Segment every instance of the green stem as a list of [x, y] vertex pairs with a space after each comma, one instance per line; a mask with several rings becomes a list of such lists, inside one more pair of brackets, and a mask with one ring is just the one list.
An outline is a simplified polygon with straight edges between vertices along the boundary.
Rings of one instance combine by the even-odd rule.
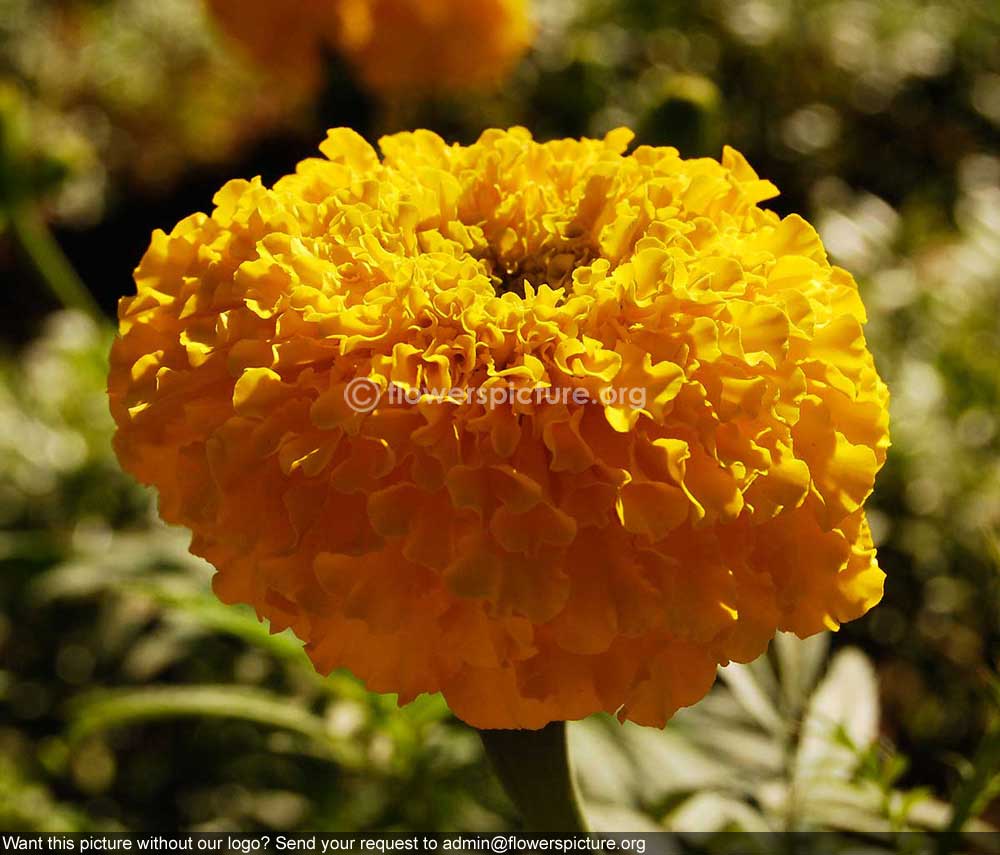
[[580, 807], [567, 747], [565, 722], [551, 722], [540, 730], [483, 730], [479, 732], [487, 753], [505, 790], [524, 818], [526, 831], [535, 832], [588, 832]]
[[93, 297], [68, 260], [43, 219], [36, 211], [28, 207], [21, 207], [9, 213], [13, 235], [43, 281], [52, 293], [65, 308], [72, 308], [85, 312], [102, 326], [107, 321]]

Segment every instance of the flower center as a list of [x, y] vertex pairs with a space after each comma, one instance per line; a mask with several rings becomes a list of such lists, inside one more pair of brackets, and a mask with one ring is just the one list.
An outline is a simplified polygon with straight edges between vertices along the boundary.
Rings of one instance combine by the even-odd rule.
[[597, 255], [591, 246], [577, 242], [566, 242], [541, 248], [536, 252], [522, 256], [502, 255], [490, 246], [480, 257], [497, 295], [512, 293], [523, 298], [525, 294], [525, 282], [529, 283], [537, 291], [540, 286], [547, 285], [552, 289], [570, 288], [574, 271], [593, 262]]

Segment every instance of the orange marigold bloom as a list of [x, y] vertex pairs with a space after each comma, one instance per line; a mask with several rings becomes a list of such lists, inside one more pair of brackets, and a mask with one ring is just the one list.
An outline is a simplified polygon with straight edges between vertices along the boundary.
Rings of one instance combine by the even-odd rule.
[[324, 50], [335, 50], [345, 57], [369, 88], [383, 93], [474, 88], [498, 84], [529, 46], [535, 32], [525, 0], [301, 0], [281, 4], [269, 0], [208, 0], [213, 13], [228, 33], [247, 47], [257, 60], [291, 80], [313, 86], [320, 80]]
[[223, 31], [246, 50], [259, 65], [274, 72], [297, 89], [313, 89], [322, 81], [323, 53], [331, 36], [338, 31], [338, 0], [292, 0], [288, 3], [271, 0], [207, 0], [208, 7]]
[[[862, 335], [865, 312], [850, 274], [829, 264], [816, 231], [796, 214], [782, 219], [757, 205], [778, 192], [730, 148], [717, 160], [683, 160], [673, 148], [640, 147], [626, 156], [631, 132], [541, 144], [517, 128], [488, 131], [471, 147], [450, 146], [426, 130], [385, 137], [379, 154], [351, 130], [331, 130], [320, 151], [268, 190], [260, 181], [231, 181], [216, 195], [214, 213], [189, 216], [168, 235], [158, 231], [136, 272], [138, 295], [122, 300], [109, 386], [118, 453], [126, 468], [160, 490], [162, 517], [193, 529], [192, 551], [216, 565], [215, 590], [224, 601], [250, 603], [277, 629], [292, 627], [320, 671], [346, 666], [377, 692], [398, 692], [402, 703], [422, 692], [442, 691], [456, 714], [477, 727], [534, 727], [603, 710], [654, 726], [707, 693], [719, 662], [753, 660], [779, 628], [805, 636], [859, 616], [880, 600], [883, 581], [862, 507], [888, 449], [887, 395]], [[482, 392], [579, 390], [584, 400], [522, 396], [493, 400]], [[350, 406], [359, 381], [383, 396]], [[469, 392], [466, 399], [443, 400], [423, 390]], [[391, 389], [409, 390], [411, 400], [391, 400]]]

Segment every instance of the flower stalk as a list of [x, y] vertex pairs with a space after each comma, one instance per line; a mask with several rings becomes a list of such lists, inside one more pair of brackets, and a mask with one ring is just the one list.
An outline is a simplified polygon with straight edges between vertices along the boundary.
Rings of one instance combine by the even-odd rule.
[[479, 730], [480, 737], [496, 773], [509, 797], [522, 815], [527, 832], [585, 833], [589, 830], [583, 815], [568, 750], [565, 721], [555, 721], [538, 730]]
[[87, 314], [101, 326], [107, 321], [89, 290], [66, 257], [44, 220], [33, 207], [21, 205], [10, 212], [9, 217], [11, 232], [24, 254], [29, 260], [40, 278], [64, 308], [79, 310]]

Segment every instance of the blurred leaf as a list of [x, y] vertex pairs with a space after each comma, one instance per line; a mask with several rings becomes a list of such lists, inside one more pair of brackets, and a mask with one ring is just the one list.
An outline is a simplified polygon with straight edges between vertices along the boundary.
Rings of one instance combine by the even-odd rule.
[[703, 792], [694, 795], [664, 819], [664, 827], [670, 830], [708, 832], [715, 832], [729, 830], [738, 830], [750, 832], [767, 832], [773, 830], [762, 816], [743, 801], [719, 793]]
[[[766, 730], [778, 735], [782, 735], [785, 725], [777, 709], [767, 691], [755, 675], [750, 666], [733, 663], [719, 670], [719, 676], [726, 684], [736, 699], [747, 713]], [[766, 658], [761, 660], [766, 664]]]
[[980, 814], [992, 800], [1000, 796], [1000, 725], [995, 724], [984, 737], [971, 761], [971, 772], [957, 787], [951, 798], [952, 813], [946, 829], [951, 839], [966, 828], [970, 820]]
[[[587, 803], [585, 811], [588, 824], [593, 831], [601, 833], [654, 833], [663, 831], [662, 826], [655, 822], [642, 812], [624, 807], [602, 804], [591, 804]], [[667, 840], [664, 846], [657, 846], [657, 852], [666, 855], [672, 852], [683, 852], [679, 845]]]
[[784, 701], [792, 713], [800, 711], [806, 698], [816, 683], [829, 651], [829, 633], [818, 633], [806, 639], [799, 639], [791, 633], [778, 632], [772, 642], [772, 646], [781, 676], [781, 684]]
[[[845, 649], [836, 654], [825, 677], [810, 700], [801, 728], [801, 737], [795, 760], [794, 777], [799, 786], [810, 788], [814, 783], [849, 778], [859, 763], [861, 750], [877, 739], [879, 715], [878, 688], [873, 667], [859, 650]], [[842, 734], [850, 741], [846, 745], [837, 738]]]
[[827, 640], [783, 636], [775, 653], [777, 671], [763, 658], [749, 666], [731, 666], [720, 670], [720, 681], [705, 700], [678, 713], [663, 731], [619, 725], [610, 717], [596, 717], [571, 727], [571, 743], [588, 809], [620, 808], [616, 817], [628, 817], [627, 808], [663, 817], [664, 827], [682, 831], [786, 831], [826, 829], [882, 835], [880, 846], [891, 849], [893, 832], [922, 826], [914, 818], [931, 816], [927, 791], [894, 788], [902, 762], [877, 740], [879, 707], [874, 672], [867, 658], [856, 649], [843, 649], [826, 663]]
[[84, 811], [55, 799], [41, 782], [30, 779], [12, 758], [0, 752], [0, 829], [11, 832], [36, 832], [57, 833], [101, 830], [101, 824], [90, 819]]
[[73, 743], [114, 728], [131, 726], [157, 720], [177, 718], [228, 718], [239, 719], [268, 727], [295, 732], [306, 738], [318, 755], [326, 757], [350, 768], [362, 766], [362, 757], [354, 745], [333, 739], [325, 721], [285, 698], [257, 689], [220, 685], [216, 686], [146, 687], [138, 689], [100, 690], [77, 697], [69, 708], [70, 725], [69, 737]]

